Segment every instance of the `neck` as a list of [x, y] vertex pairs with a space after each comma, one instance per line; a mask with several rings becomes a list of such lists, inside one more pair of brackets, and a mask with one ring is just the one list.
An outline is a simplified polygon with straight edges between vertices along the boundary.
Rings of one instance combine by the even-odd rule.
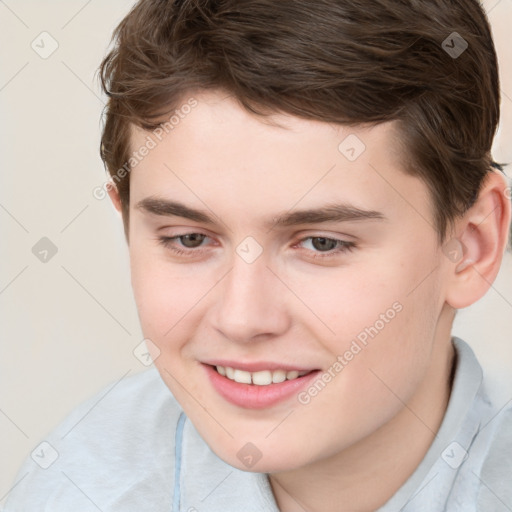
[[418, 466], [431, 446], [444, 417], [450, 396], [454, 351], [450, 335], [453, 313], [446, 310], [441, 316], [432, 353], [431, 363], [425, 376], [411, 400], [403, 406], [399, 413], [379, 429], [349, 448], [334, 456], [295, 470], [270, 475], [270, 481], [280, 512], [295, 512], [298, 505], [307, 511], [340, 512], [339, 503], [344, 504], [342, 511], [372, 512], [387, 502], [405, 482]]

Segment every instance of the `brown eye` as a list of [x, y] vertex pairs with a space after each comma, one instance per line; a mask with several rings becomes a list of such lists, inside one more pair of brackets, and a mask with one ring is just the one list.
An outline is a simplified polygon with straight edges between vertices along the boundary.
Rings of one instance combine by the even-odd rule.
[[181, 242], [184, 247], [189, 248], [195, 248], [200, 246], [203, 241], [207, 236], [199, 233], [192, 233], [177, 237]]

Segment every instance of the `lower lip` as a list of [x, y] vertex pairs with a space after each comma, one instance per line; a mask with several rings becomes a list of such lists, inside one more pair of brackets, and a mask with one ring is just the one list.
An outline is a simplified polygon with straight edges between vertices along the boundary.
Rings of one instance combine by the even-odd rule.
[[257, 385], [239, 383], [220, 375], [211, 365], [203, 365], [213, 386], [220, 395], [232, 404], [248, 409], [264, 409], [272, 406], [291, 397], [309, 384], [320, 372], [320, 370], [316, 370], [304, 376], [278, 383], [261, 386]]

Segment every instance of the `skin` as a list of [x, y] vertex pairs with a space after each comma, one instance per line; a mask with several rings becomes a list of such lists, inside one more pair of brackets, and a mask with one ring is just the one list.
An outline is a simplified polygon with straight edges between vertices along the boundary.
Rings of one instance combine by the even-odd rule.
[[[202, 437], [219, 457], [233, 466], [248, 471], [236, 454], [249, 441], [258, 447], [263, 456], [249, 471], [268, 473], [280, 511], [336, 511], [342, 502], [346, 511], [373, 511], [387, 501], [413, 472], [426, 453], [440, 425], [448, 403], [454, 352], [449, 339], [455, 308], [467, 306], [483, 295], [496, 276], [505, 245], [511, 206], [503, 194], [506, 184], [501, 176], [492, 173], [473, 208], [457, 222], [447, 240], [456, 236], [464, 245], [464, 255], [456, 261], [445, 256], [433, 225], [434, 214], [426, 184], [403, 171], [396, 127], [392, 122], [371, 128], [341, 126], [276, 114], [268, 122], [251, 115], [223, 92], [194, 93], [199, 104], [130, 172], [129, 247], [133, 288], [144, 335], [156, 345], [155, 366]], [[216, 358], [244, 361], [273, 361], [329, 371], [338, 356], [350, 348], [352, 341], [398, 302], [401, 309], [319, 394], [303, 405], [295, 397], [267, 409], [251, 410], [230, 404], [213, 389], [200, 362]], [[380, 213], [383, 218], [322, 222], [270, 228], [264, 223], [293, 211], [321, 207], [336, 202]], [[213, 216], [214, 224], [148, 212], [139, 205], [147, 198], [177, 201]], [[366, 150], [352, 163], [337, 148], [352, 133], [365, 143]], [[250, 235], [263, 249], [256, 261], [249, 264], [236, 253], [237, 246]], [[320, 236], [355, 244], [344, 252], [317, 244]], [[175, 238], [165, 247], [159, 239], [192, 233], [207, 235], [201, 242]], [[149, 132], [132, 128], [132, 151], [143, 145]], [[113, 188], [109, 194], [120, 211], [118, 192]], [[170, 247], [188, 251], [184, 256], [174, 253]]]

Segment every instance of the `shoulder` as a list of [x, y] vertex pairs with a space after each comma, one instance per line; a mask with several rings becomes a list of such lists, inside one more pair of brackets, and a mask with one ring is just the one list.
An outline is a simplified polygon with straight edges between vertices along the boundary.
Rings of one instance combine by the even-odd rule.
[[479, 508], [482, 512], [490, 510], [497, 512], [512, 510], [512, 402], [510, 402], [500, 410], [486, 423], [480, 426], [482, 432], [489, 428], [490, 436], [489, 450], [482, 466], [479, 478], [481, 483], [478, 502]]
[[125, 375], [105, 388], [71, 412], [57, 428], [37, 445], [20, 470], [6, 504], [5, 512], [26, 511], [69, 511], [73, 507], [81, 511], [96, 510], [140, 510], [148, 507], [148, 495], [165, 510], [169, 508], [174, 470], [174, 439], [177, 423], [182, 410], [156, 370], [152, 368], [136, 375]]

